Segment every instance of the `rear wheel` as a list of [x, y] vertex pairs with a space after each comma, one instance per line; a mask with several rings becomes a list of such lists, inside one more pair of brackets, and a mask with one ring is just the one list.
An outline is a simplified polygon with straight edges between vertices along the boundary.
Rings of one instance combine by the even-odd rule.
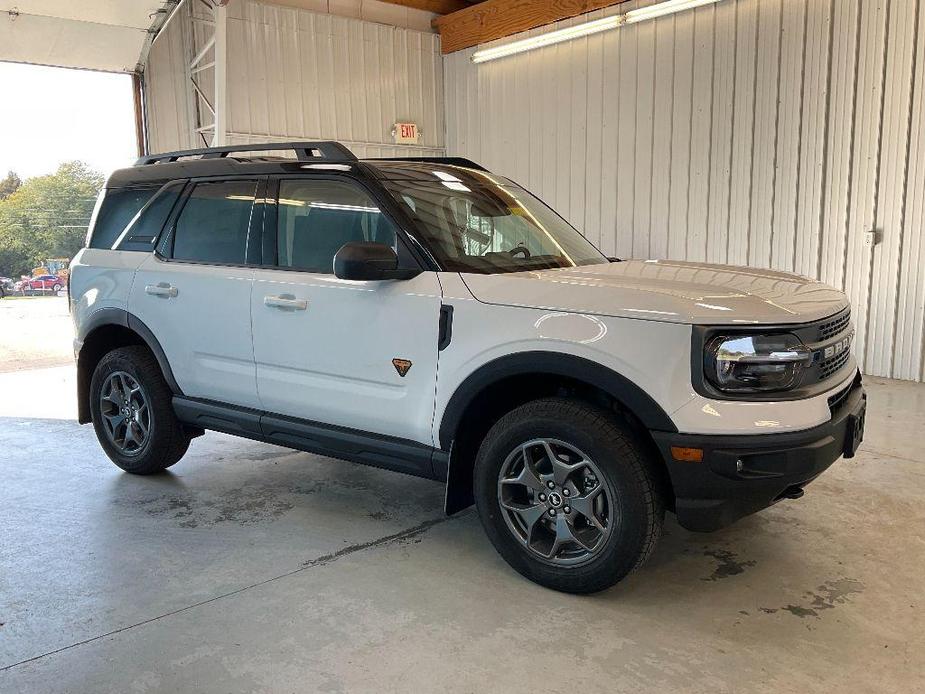
[[555, 590], [574, 593], [591, 593], [610, 587], [643, 563], [652, 552], [661, 532], [664, 511], [663, 500], [658, 493], [651, 461], [633, 433], [608, 411], [582, 402], [551, 398], [525, 404], [501, 418], [488, 433], [476, 458], [474, 483], [477, 508], [485, 530], [497, 550], [512, 567], [531, 580]]
[[103, 357], [95, 369], [90, 386], [90, 402], [91, 416], [97, 436], [105, 452], [114, 463], [127, 472], [144, 475], [159, 472], [176, 463], [186, 452], [191, 438], [176, 417], [171, 404], [172, 395], [156, 361], [148, 349], [141, 346], [131, 346], [114, 350]]
[[53, 285], [53, 292], [57, 294], [60, 290], [61, 292], [62, 286], [57, 283]]

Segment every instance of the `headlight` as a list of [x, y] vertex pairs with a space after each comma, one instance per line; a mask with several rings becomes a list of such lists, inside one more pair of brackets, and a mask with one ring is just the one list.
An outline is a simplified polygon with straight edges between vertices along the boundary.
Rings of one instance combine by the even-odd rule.
[[779, 391], [788, 390], [799, 386], [804, 369], [812, 364], [813, 354], [794, 334], [777, 334], [773, 335], [745, 335], [716, 337], [707, 344], [705, 359], [705, 374], [710, 383], [722, 392], [741, 393]]

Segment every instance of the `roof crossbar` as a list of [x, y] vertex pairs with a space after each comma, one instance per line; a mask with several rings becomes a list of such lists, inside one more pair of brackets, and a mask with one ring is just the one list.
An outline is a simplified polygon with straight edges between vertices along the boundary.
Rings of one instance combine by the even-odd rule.
[[299, 160], [325, 159], [340, 161], [356, 161], [357, 157], [344, 145], [335, 141], [317, 141], [315, 142], [281, 142], [237, 145], [186, 150], [143, 156], [136, 161], [137, 166], [153, 164], [160, 162], [175, 162], [182, 158], [199, 156], [203, 159], [225, 158], [231, 154], [249, 152], [293, 150]]

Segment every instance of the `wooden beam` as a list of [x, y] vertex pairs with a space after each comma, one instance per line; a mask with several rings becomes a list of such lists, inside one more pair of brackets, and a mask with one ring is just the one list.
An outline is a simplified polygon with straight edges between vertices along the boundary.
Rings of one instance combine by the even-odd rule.
[[444, 15], [471, 7], [473, 3], [468, 0], [383, 0], [388, 3]]
[[440, 33], [443, 54], [450, 53], [588, 12], [616, 4], [624, 0], [486, 0], [486, 1], [435, 19], [433, 23]]

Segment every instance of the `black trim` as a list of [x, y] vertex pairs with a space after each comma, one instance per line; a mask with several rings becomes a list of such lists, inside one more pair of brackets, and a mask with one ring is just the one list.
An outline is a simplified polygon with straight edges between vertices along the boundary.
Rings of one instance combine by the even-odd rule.
[[166, 355], [159, 342], [149, 327], [133, 314], [127, 312], [128, 323], [128, 327], [139, 335], [145, 342], [154, 355], [160, 367], [166, 382], [173, 393], [182, 395], [182, 391], [174, 377]]
[[[689, 530], [710, 531], [723, 527], [744, 516], [760, 510], [784, 498], [796, 498], [805, 486], [823, 472], [840, 457], [851, 458], [862, 436], [866, 397], [858, 372], [848, 394], [835, 402], [830, 420], [819, 426], [803, 431], [768, 434], [734, 435], [669, 434], [664, 432], [651, 432], [668, 470], [675, 495], [675, 510], [680, 524]], [[671, 446], [699, 448], [703, 450], [703, 462], [678, 462], [671, 455]]]
[[455, 308], [451, 305], [441, 305], [439, 317], [438, 351], [442, 351], [451, 344], [452, 336], [453, 312]]
[[107, 325], [111, 325], [128, 328], [139, 335], [154, 355], [172, 392], [183, 395], [174, 377], [165, 353], [152, 331], [138, 318], [124, 309], [108, 307], [97, 310], [89, 315], [81, 324], [76, 339], [78, 351], [82, 348], [88, 337], [96, 330]]
[[648, 429], [670, 432], [678, 432], [676, 426], [655, 400], [629, 379], [595, 362], [579, 357], [555, 352], [529, 351], [514, 354], [499, 358], [484, 365], [468, 376], [457, 388], [444, 411], [440, 426], [440, 445], [443, 450], [449, 450], [460, 422], [469, 405], [483, 389], [502, 379], [523, 374], [554, 375], [568, 377], [601, 388], [635, 414]]
[[200, 399], [176, 396], [172, 402], [178, 418], [187, 425], [199, 428], [213, 430], [326, 456], [430, 479], [446, 480], [446, 453], [415, 441], [342, 427]]

